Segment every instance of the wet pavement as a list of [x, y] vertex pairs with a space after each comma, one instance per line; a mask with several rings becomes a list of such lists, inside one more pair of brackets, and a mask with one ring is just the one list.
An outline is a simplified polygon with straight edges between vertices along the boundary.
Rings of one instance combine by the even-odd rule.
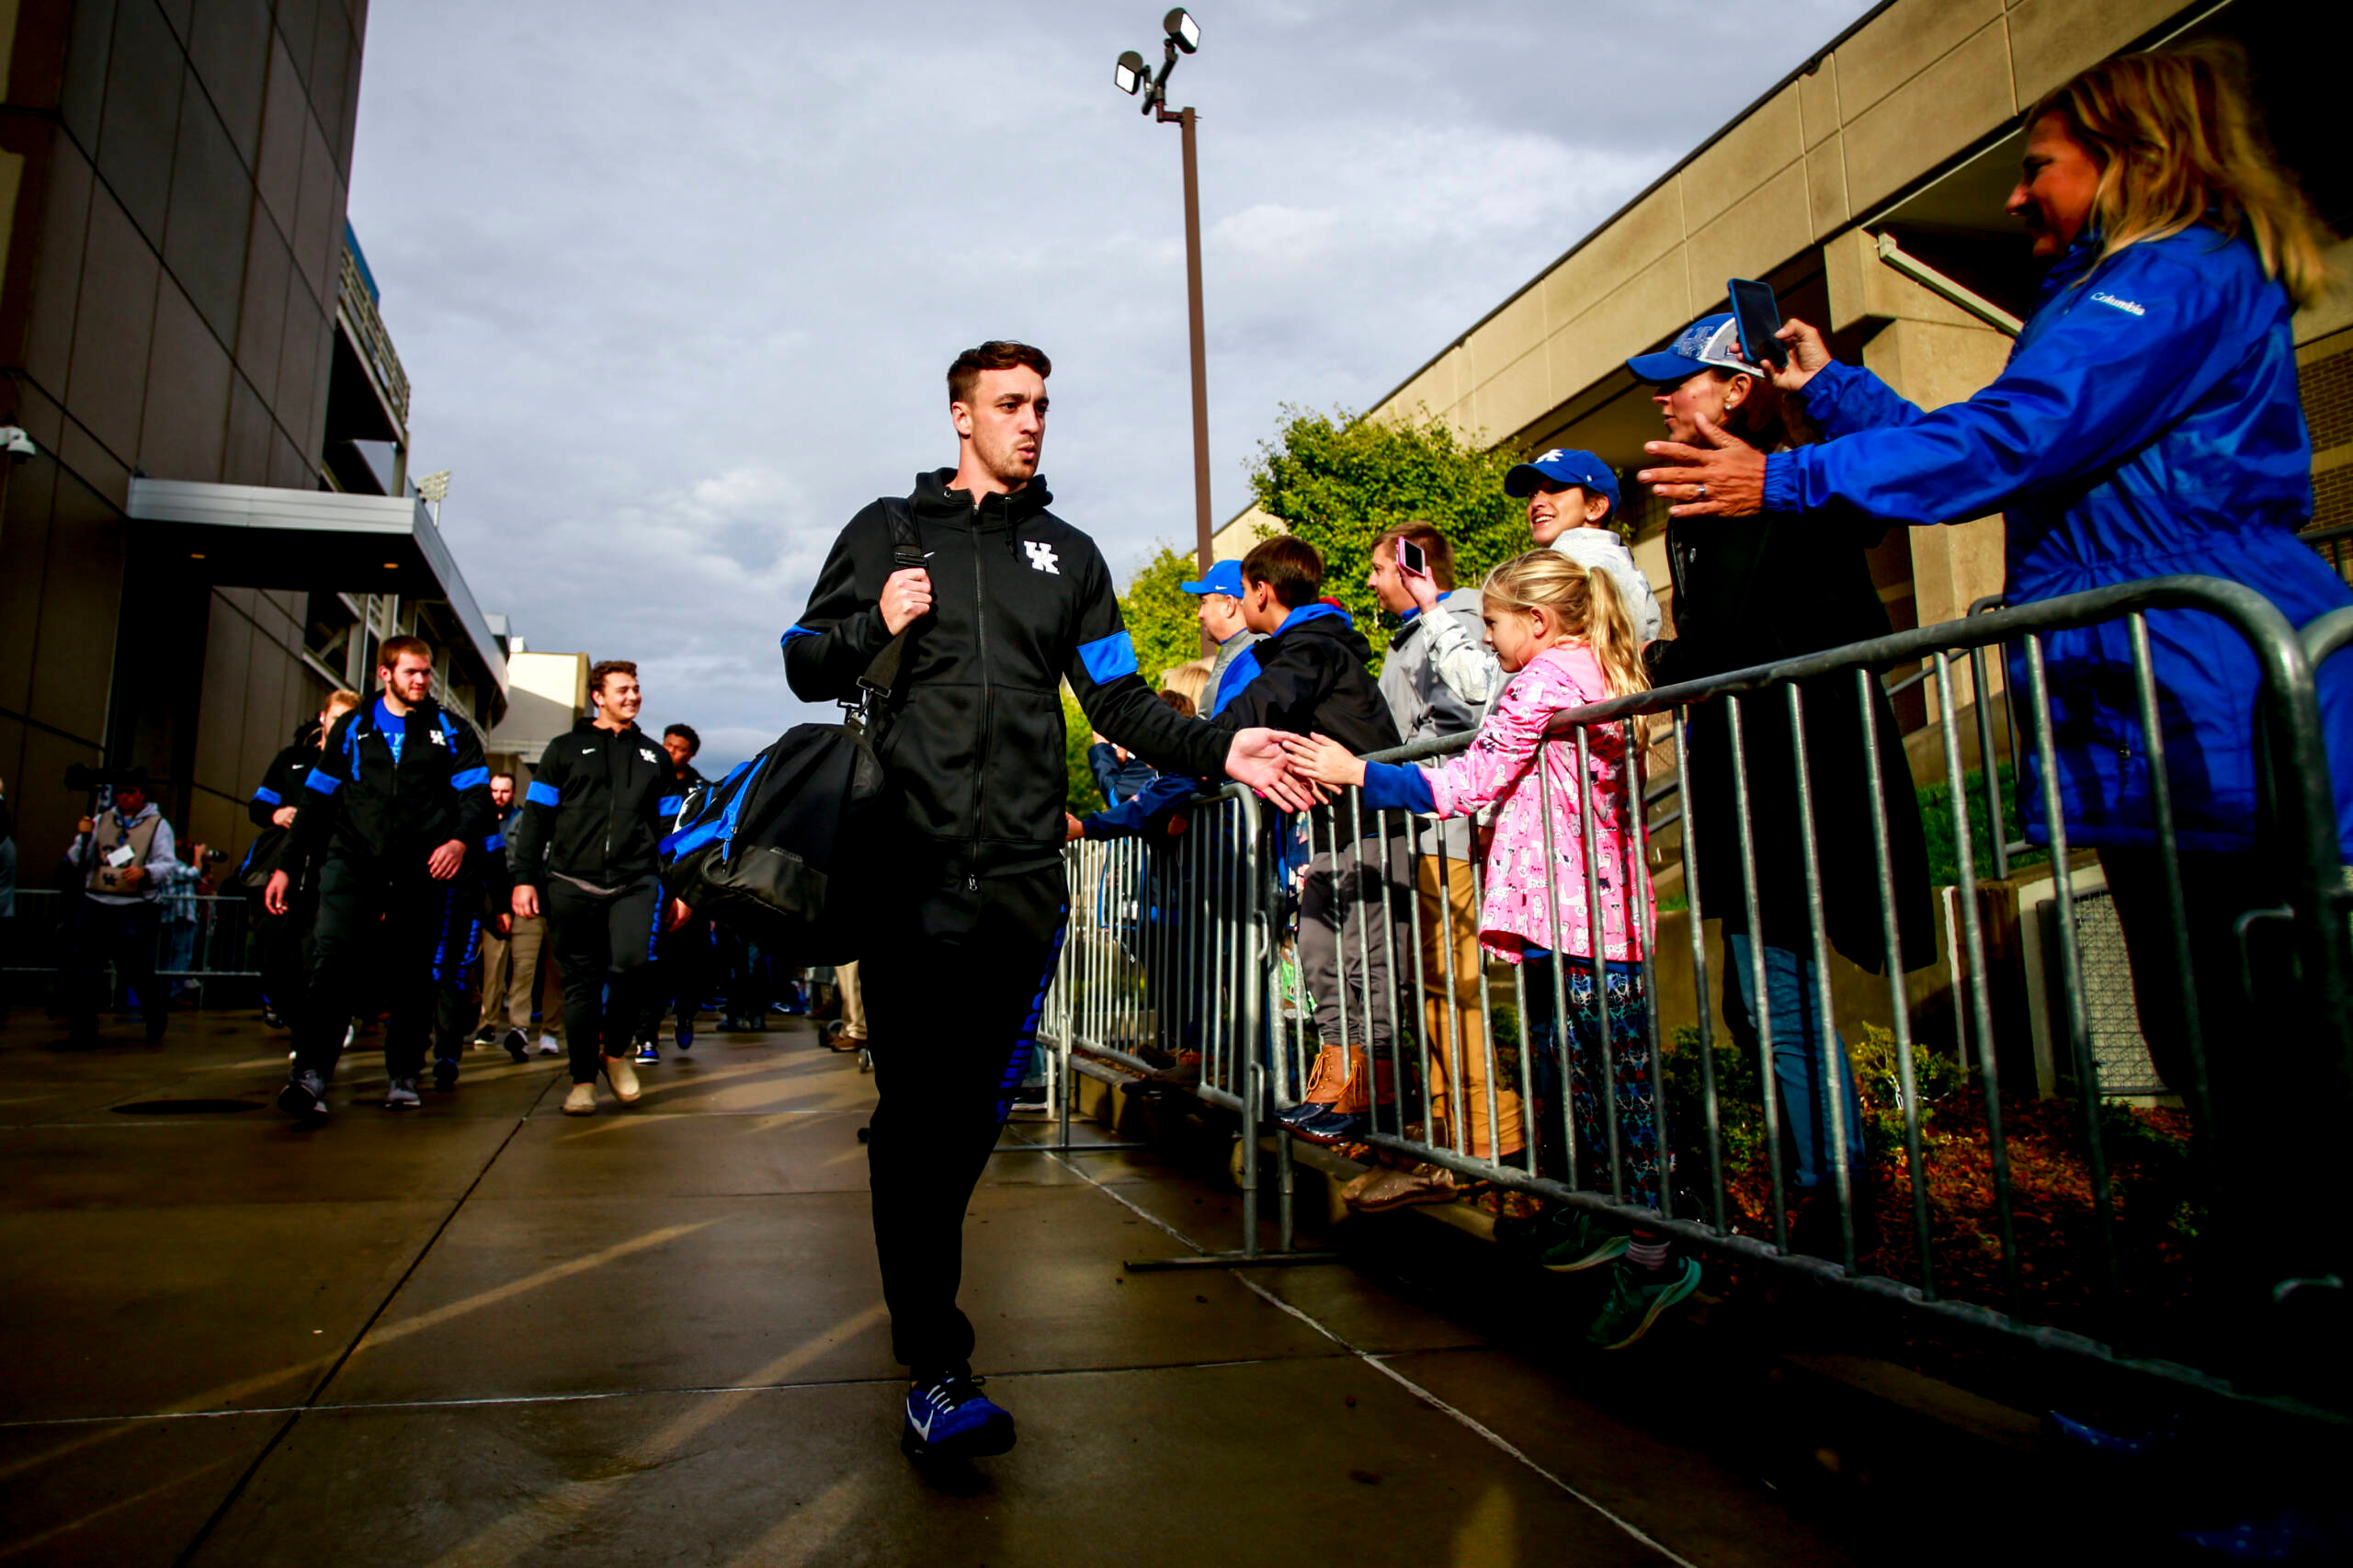
[[[970, 1209], [964, 1304], [982, 1334], [977, 1364], [1021, 1426], [1014, 1452], [958, 1471], [920, 1471], [897, 1452], [899, 1397], [869, 1235], [862, 1126], [873, 1082], [801, 1028], [701, 1038], [694, 1053], [643, 1069], [642, 1102], [567, 1119], [561, 1063], [472, 1051], [459, 1088], [404, 1115], [381, 1110], [382, 1074], [363, 1041], [332, 1091], [333, 1120], [305, 1131], [268, 1108], [286, 1046], [248, 1014], [184, 1016], [153, 1053], [119, 1024], [98, 1052], [57, 1054], [37, 1013], [21, 1007], [0, 1031], [0, 1229], [14, 1344], [0, 1391], [0, 1563], [1217, 1564], [1832, 1563], [1856, 1560], [1762, 1483], [1665, 1437], [1567, 1379], [1350, 1267], [1123, 1274], [1120, 1260], [1236, 1244], [1233, 1194], [1143, 1152], [1000, 1153]], [[257, 1109], [125, 1113], [153, 1101], [237, 1102]]]

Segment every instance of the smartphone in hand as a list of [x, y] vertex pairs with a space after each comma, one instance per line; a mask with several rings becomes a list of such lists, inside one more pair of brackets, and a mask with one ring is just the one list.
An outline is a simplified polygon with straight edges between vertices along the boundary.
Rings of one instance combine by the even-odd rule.
[[1410, 574], [1427, 576], [1428, 573], [1426, 550], [1410, 539], [1399, 539], [1397, 542], [1397, 561], [1401, 571]]
[[1753, 365], [1778, 366], [1787, 358], [1787, 348], [1776, 337], [1781, 324], [1774, 292], [1768, 285], [1753, 279], [1733, 278], [1726, 283], [1744, 357]]

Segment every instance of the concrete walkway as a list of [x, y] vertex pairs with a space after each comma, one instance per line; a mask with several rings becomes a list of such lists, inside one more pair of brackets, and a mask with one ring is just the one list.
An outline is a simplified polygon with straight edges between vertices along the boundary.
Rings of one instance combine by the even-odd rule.
[[11, 1338], [0, 1394], [0, 1563], [1199, 1564], [1830, 1563], [1857, 1561], [1761, 1483], [1668, 1441], [1464, 1325], [1345, 1267], [1124, 1276], [1121, 1258], [1235, 1244], [1233, 1195], [1136, 1153], [1000, 1154], [971, 1209], [964, 1304], [981, 1329], [980, 1368], [1021, 1426], [1016, 1451], [954, 1475], [919, 1474], [896, 1451], [899, 1399], [870, 1243], [861, 1126], [872, 1082], [803, 1029], [708, 1038], [693, 1054], [648, 1069], [639, 1107], [563, 1119], [560, 1065], [472, 1051], [460, 1088], [406, 1116], [381, 1110], [381, 1066], [364, 1050], [347, 1062], [329, 1126], [297, 1131], [268, 1108], [225, 1114], [123, 1114], [135, 1101], [232, 1099], [267, 1108], [286, 1047], [245, 1016], [180, 1017], [159, 1052], [122, 1041], [85, 1056], [40, 1050], [55, 1033], [22, 1006], [0, 1036], [0, 1235]]

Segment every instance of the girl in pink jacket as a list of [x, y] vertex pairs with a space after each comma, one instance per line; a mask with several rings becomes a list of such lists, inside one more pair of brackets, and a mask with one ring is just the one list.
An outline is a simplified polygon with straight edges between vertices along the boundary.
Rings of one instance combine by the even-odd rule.
[[[1621, 724], [1587, 730], [1587, 770], [1581, 778], [1574, 734], [1546, 738], [1555, 716], [1647, 687], [1635, 635], [1612, 580], [1552, 551], [1536, 551], [1497, 567], [1482, 589], [1488, 637], [1509, 680], [1469, 748], [1433, 768], [1364, 762], [1323, 735], [1287, 741], [1295, 770], [1326, 786], [1361, 786], [1365, 807], [1455, 816], [1494, 808], [1479, 936], [1485, 951], [1525, 967], [1525, 991], [1539, 1095], [1556, 1127], [1563, 1086], [1553, 1009], [1556, 987], [1571, 1013], [1567, 1098], [1576, 1131], [1577, 1173], [1586, 1186], [1655, 1210], [1664, 1178], [1641, 967], [1655, 919], [1647, 879], [1631, 850], [1625, 813], [1641, 808]], [[1618, 1348], [1640, 1337], [1663, 1311], [1697, 1290], [1699, 1265], [1675, 1255], [1665, 1237], [1611, 1232], [1567, 1206], [1552, 1211], [1537, 1243], [1541, 1262], [1562, 1273], [1617, 1261], [1609, 1297], [1587, 1337], [1598, 1348]], [[1568, 1164], [1539, 1138], [1540, 1169], [1565, 1177]], [[1586, 813], [1591, 813], [1596, 864], [1586, 863]], [[1603, 1093], [1616, 1100], [1615, 1180], [1609, 1112]], [[1610, 1086], [1604, 1089], [1603, 1038], [1607, 1037]], [[1593, 953], [1597, 908], [1601, 952]]]

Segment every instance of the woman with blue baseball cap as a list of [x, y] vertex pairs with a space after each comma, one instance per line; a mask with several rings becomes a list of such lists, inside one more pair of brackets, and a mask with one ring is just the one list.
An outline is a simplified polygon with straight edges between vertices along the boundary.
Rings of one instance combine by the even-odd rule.
[[[1854, 1080], [1843, 1041], [1825, 1019], [1823, 977], [1815, 961], [1794, 740], [1784, 699], [1777, 694], [1745, 703], [1742, 768], [1736, 778], [1725, 704], [1707, 702], [1689, 709], [1685, 798], [1708, 918], [1720, 920], [1726, 950], [1722, 1010], [1737, 1045], [1750, 1060], [1768, 1035], [1797, 1192], [1792, 1247], [1836, 1258], [1845, 1253], [1835, 1188], [1841, 1162], [1859, 1187], [1852, 1213], [1867, 1251], [1875, 1205]], [[1677, 636], [1647, 651], [1654, 686], [1690, 681], [1889, 634], [1891, 623], [1869, 560], [1889, 525], [1847, 509], [1768, 522], [1671, 516], [1666, 539]], [[1824, 930], [1832, 948], [1866, 971], [1919, 968], [1936, 957], [1924, 835], [1899, 727], [1884, 695], [1874, 697], [1881, 795], [1871, 798], [1869, 752], [1851, 675], [1800, 682]], [[1733, 316], [1722, 312], [1697, 320], [1663, 350], [1627, 361], [1633, 375], [1651, 384], [1669, 438], [1696, 442], [1705, 430], [1731, 431], [1768, 450], [1790, 446], [1785, 406], [1767, 370], [1741, 358]], [[1850, 830], [1878, 809], [1889, 824], [1899, 952], [1886, 951], [1876, 852], [1870, 834]], [[1754, 927], [1740, 852], [1739, 782], [1745, 781], [1756, 872]], [[1832, 1116], [1833, 1077], [1841, 1109]]]

